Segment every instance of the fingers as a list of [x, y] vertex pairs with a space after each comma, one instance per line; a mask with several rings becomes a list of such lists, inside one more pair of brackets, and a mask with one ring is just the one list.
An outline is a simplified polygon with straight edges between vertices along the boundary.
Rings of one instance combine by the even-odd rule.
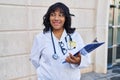
[[81, 57], [80, 53], [79, 53], [75, 56], [80, 57]]
[[75, 62], [69, 55], [66, 59], [66, 62], [71, 63], [75, 63]]
[[75, 60], [76, 59], [75, 55], [74, 57], [71, 53], [69, 54], [70, 58]]
[[80, 64], [81, 60], [81, 55], [79, 54], [75, 56], [71, 55], [73, 54], [68, 54], [70, 55], [66, 58], [66, 62], [76, 64]]

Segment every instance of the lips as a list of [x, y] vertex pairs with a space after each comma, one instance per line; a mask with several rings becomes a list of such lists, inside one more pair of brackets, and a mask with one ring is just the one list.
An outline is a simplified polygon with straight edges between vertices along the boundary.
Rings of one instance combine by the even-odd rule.
[[55, 22], [54, 20], [53, 25], [57, 26], [61, 24], [60, 22], [56, 21]]

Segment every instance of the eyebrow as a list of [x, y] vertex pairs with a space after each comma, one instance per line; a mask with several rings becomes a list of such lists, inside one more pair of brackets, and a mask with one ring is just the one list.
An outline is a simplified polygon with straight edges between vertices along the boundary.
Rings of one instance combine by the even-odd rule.
[[51, 13], [53, 12], [54, 13], [56, 11], [61, 11], [59, 12], [64, 14], [64, 10], [58, 7], [58, 8], [52, 10]]
[[[55, 11], [54, 11], [49, 14], [55, 14]], [[59, 13], [64, 15], [64, 13], [60, 11], [61, 12]]]

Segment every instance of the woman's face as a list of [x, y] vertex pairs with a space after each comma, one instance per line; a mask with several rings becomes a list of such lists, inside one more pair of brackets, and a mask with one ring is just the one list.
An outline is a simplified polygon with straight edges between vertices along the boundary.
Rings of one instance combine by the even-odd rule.
[[63, 13], [62, 14], [58, 8], [57, 11], [56, 9], [54, 13], [53, 11], [50, 15], [50, 23], [53, 29], [56, 30], [63, 29], [63, 28], [65, 21], [65, 17]]

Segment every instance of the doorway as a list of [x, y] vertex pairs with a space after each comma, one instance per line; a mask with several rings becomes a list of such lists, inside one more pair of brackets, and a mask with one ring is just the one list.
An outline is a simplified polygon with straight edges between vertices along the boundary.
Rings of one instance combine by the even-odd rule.
[[109, 19], [108, 34], [108, 68], [113, 66], [114, 65], [118, 63], [120, 63], [120, 0], [110, 0], [110, 6]]

